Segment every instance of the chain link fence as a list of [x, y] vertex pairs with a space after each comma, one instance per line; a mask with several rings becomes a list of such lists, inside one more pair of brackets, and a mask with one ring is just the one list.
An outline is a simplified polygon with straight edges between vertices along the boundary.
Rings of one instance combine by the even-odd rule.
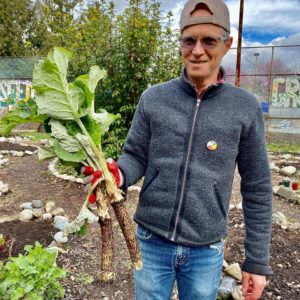
[[[265, 116], [267, 139], [269, 143], [279, 143], [300, 144], [300, 45], [293, 46], [246, 47], [242, 47], [241, 70], [241, 87], [247, 90], [255, 95], [261, 104], [262, 110]], [[34, 66], [38, 59], [26, 57], [22, 58], [0, 57], [0, 117], [19, 100], [25, 100], [34, 96], [34, 92], [31, 87], [31, 82]], [[226, 70], [228, 82], [235, 84], [237, 49], [233, 47], [223, 59], [223, 65]]]
[[[300, 144], [300, 45], [292, 46], [249, 47], [242, 48], [241, 59], [241, 87], [254, 94], [261, 104], [262, 110], [264, 112], [267, 137], [268, 143]], [[223, 63], [227, 73], [227, 81], [235, 85], [235, 70], [237, 54], [237, 49], [233, 48], [229, 52], [224, 58]]]

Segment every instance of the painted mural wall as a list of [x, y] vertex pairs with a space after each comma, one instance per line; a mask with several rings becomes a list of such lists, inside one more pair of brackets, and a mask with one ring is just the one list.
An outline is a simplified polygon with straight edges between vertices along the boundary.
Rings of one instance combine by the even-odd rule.
[[8, 105], [8, 110], [11, 110], [15, 103], [20, 100], [27, 100], [32, 97], [34, 96], [34, 92], [32, 88], [32, 82], [28, 80], [13, 80], [9, 79], [11, 80], [0, 80], [0, 112], [4, 110], [7, 111], [7, 103]]
[[278, 77], [273, 80], [272, 106], [274, 107], [283, 108], [300, 108], [300, 77], [292, 77], [282, 78]]

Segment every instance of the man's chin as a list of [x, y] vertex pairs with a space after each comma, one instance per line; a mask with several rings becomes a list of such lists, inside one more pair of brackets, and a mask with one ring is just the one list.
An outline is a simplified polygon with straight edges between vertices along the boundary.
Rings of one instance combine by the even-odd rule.
[[201, 81], [208, 75], [204, 72], [202, 71], [198, 71], [192, 70], [187, 72], [188, 77], [193, 81]]

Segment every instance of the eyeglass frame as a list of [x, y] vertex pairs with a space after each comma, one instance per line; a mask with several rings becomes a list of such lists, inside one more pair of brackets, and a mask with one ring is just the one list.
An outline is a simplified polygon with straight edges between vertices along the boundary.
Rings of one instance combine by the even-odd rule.
[[[227, 36], [216, 37], [214, 36], [207, 36], [200, 39], [195, 37], [196, 36], [187, 36], [185, 37], [181, 37], [179, 38], [180, 46], [184, 49], [186, 49], [190, 51], [194, 49], [196, 46], [198, 41], [200, 42], [201, 46], [204, 50], [213, 50], [217, 48], [218, 44], [218, 42], [224, 42], [228, 40], [230, 38]], [[183, 46], [183, 40], [190, 38], [194, 40], [194, 45], [186, 47], [187, 46]], [[217, 43], [216, 45], [210, 46], [205, 43], [205, 41], [203, 44], [203, 40], [206, 39], [210, 39], [208, 38], [214, 39]]]

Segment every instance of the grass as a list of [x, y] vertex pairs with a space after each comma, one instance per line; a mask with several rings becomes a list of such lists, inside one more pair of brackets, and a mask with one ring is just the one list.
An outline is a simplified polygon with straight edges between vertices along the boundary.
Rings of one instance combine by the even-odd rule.
[[300, 155], [300, 144], [291, 145], [287, 144], [268, 144], [267, 147], [268, 150], [274, 152], [291, 153], [299, 153]]
[[30, 140], [35, 141], [39, 141], [43, 139], [48, 139], [50, 138], [50, 134], [49, 133], [35, 132], [18, 132], [17, 135], [19, 136], [28, 137]]

